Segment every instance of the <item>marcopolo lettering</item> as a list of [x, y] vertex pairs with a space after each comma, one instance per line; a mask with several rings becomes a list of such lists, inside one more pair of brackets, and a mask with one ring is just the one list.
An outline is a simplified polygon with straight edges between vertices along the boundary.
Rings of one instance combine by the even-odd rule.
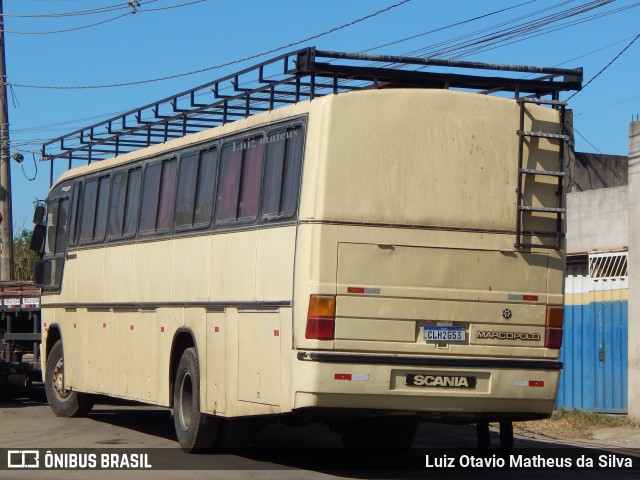
[[537, 333], [521, 332], [510, 332], [488, 331], [477, 331], [477, 339], [486, 339], [509, 340], [538, 341], [541, 340], [541, 335]]
[[406, 384], [409, 386], [432, 387], [443, 388], [476, 388], [476, 377], [470, 376], [430, 375], [426, 374], [407, 374], [406, 379]]

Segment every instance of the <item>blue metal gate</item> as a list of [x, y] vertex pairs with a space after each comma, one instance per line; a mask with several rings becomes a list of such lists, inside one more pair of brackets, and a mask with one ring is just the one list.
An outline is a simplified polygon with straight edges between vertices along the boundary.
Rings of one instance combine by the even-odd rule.
[[561, 376], [557, 407], [605, 413], [627, 413], [628, 351], [627, 347], [628, 301], [627, 252], [590, 254], [588, 263], [567, 266], [567, 271], [563, 345], [560, 359], [565, 364]]

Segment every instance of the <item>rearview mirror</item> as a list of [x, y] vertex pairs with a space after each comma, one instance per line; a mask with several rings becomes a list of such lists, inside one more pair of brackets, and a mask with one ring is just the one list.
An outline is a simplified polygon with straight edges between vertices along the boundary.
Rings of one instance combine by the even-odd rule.
[[41, 224], [37, 224], [34, 228], [32, 234], [29, 248], [30, 250], [39, 254], [41, 253], [43, 249], [46, 230], [45, 226]]
[[33, 223], [37, 225], [39, 225], [43, 222], [45, 215], [45, 207], [41, 205], [38, 205], [35, 209], [33, 219]]

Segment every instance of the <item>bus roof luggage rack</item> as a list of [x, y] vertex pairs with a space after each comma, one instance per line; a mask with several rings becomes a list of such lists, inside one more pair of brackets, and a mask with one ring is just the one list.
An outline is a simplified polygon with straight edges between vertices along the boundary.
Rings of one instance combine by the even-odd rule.
[[[417, 88], [463, 89], [482, 93], [511, 92], [517, 97], [527, 95], [537, 98], [551, 96], [545, 103], [555, 105], [561, 91], [581, 89], [582, 69], [570, 69], [494, 64], [436, 59], [321, 51], [312, 46], [292, 52], [287, 53], [197, 87], [78, 130], [44, 143], [41, 150], [42, 160], [51, 160], [50, 181], [53, 185], [53, 160], [60, 158], [66, 159], [70, 170], [73, 161], [91, 162], [108, 158], [221, 125], [265, 111], [326, 95], [365, 89], [408, 87]], [[531, 73], [543, 75], [538, 78], [515, 78], [515, 73]], [[495, 72], [505, 72], [509, 75], [496, 76]]]

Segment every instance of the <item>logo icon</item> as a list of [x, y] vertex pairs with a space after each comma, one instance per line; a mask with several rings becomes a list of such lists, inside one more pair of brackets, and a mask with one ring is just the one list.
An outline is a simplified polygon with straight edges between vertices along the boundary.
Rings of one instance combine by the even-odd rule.
[[7, 467], [14, 469], [24, 469], [39, 468], [39, 450], [8, 450], [7, 455]]
[[509, 309], [505, 309], [502, 311], [502, 315], [504, 317], [502, 318], [509, 319], [512, 317], [512, 311]]

